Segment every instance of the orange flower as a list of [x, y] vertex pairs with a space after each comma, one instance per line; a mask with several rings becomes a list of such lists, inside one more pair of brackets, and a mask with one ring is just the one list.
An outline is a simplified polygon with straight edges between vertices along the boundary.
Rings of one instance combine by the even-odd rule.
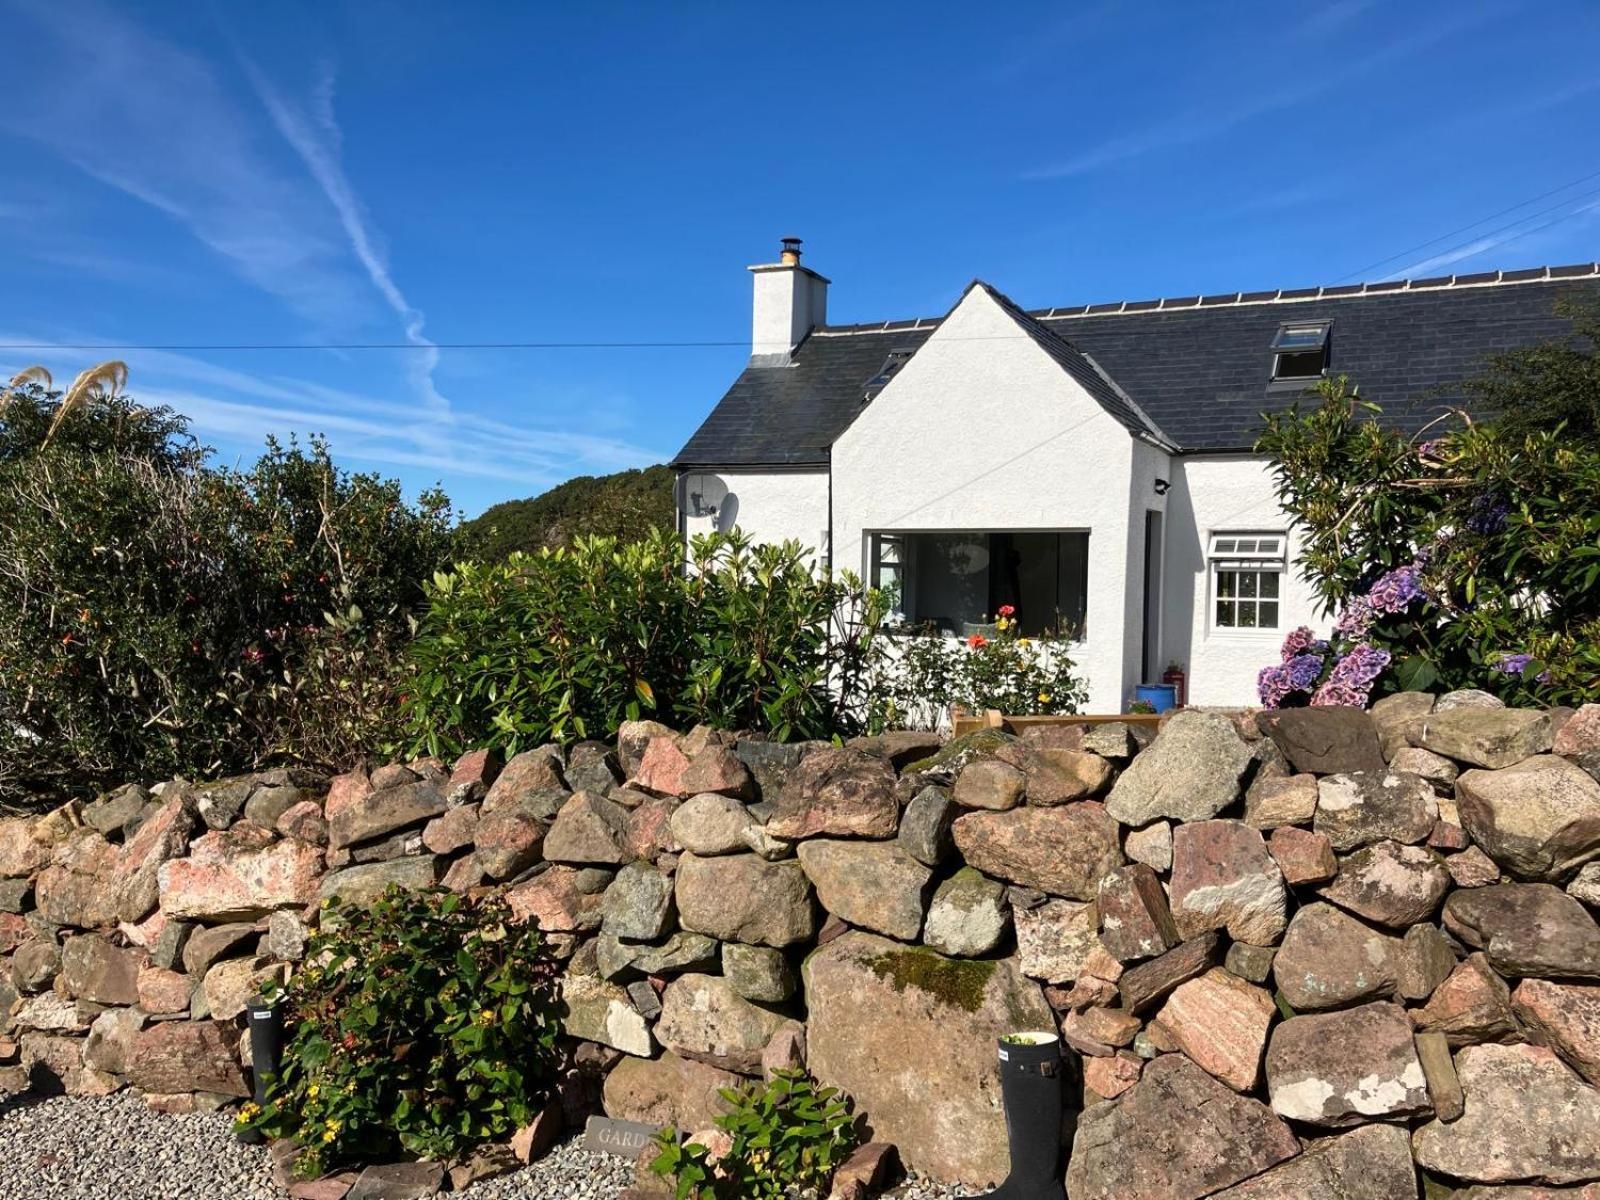
[[982, 634], [973, 634], [967, 640], [970, 648], [976, 650], [981, 649], [988, 644], [987, 640]]

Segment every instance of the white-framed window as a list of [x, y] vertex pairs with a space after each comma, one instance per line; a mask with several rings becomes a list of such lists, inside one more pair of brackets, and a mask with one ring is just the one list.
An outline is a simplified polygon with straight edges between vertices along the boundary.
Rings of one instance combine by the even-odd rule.
[[1280, 627], [1281, 583], [1286, 564], [1286, 537], [1285, 533], [1237, 532], [1218, 532], [1211, 535], [1208, 555], [1213, 627], [1220, 630], [1240, 631], [1275, 630]]
[[870, 538], [871, 560], [869, 566], [869, 586], [888, 591], [892, 589], [894, 608], [893, 615], [900, 617], [904, 615], [905, 600], [904, 573], [905, 545], [903, 536], [896, 534], [875, 534]]

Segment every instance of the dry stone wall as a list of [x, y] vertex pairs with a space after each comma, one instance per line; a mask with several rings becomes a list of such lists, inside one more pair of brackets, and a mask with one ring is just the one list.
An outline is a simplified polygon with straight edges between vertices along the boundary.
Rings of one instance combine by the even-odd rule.
[[[793, 1064], [850, 1093], [877, 1138], [922, 1172], [979, 1186], [1000, 1180], [1007, 1166], [994, 1037], [1015, 1029], [1057, 1029], [1070, 1050], [1070, 1200], [1255, 1200], [1323, 1195], [1380, 1200], [1455, 1193], [1468, 1200], [1591, 1194], [1600, 1174], [1600, 709], [1517, 712], [1477, 693], [1391, 696], [1370, 711], [1177, 712], [1152, 740], [1122, 724], [1033, 728], [1020, 738], [989, 729], [944, 745], [922, 733], [788, 747], [702, 728], [682, 735], [647, 721], [624, 726], [615, 742], [383, 766], [336, 777], [282, 770], [206, 785], [127, 786], [91, 803], [0, 821], [0, 1089], [137, 1090], [163, 1110], [218, 1107], [246, 1095], [249, 1079], [243, 1008], [264, 981], [296, 969], [324, 897], [369, 898], [389, 887], [501, 888], [518, 916], [538, 921], [564, 960], [565, 1024], [610, 1116], [700, 1131], [720, 1112], [719, 1088]], [[582, 1089], [568, 1091], [569, 1116], [582, 1116]]]

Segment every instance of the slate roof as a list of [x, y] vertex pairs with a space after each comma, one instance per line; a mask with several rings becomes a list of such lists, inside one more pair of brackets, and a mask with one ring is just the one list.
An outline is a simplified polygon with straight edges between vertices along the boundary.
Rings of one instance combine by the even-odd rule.
[[[1271, 342], [1282, 323], [1331, 320], [1330, 371], [1349, 375], [1365, 397], [1383, 405], [1385, 422], [1413, 433], [1461, 398], [1460, 384], [1477, 373], [1488, 354], [1562, 335], [1570, 326], [1552, 310], [1559, 297], [1600, 297], [1600, 263], [1387, 283], [1184, 298], [1023, 311], [997, 292], [989, 291], [1018, 317], [1023, 329], [1131, 431], [1148, 433], [1189, 453], [1249, 450], [1264, 411], [1281, 411], [1305, 396], [1300, 386], [1270, 383]], [[673, 461], [676, 466], [823, 466], [829, 447], [864, 408], [864, 384], [881, 369], [890, 351], [919, 348], [940, 322], [930, 319], [816, 329], [800, 344], [789, 367], [746, 368]]]

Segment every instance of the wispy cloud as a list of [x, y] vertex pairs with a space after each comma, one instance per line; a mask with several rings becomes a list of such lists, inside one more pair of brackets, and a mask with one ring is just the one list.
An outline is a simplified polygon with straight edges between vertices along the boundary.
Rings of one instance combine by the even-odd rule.
[[1425, 277], [1442, 269], [1477, 257], [1499, 247], [1532, 238], [1535, 245], [1555, 243], [1563, 238], [1562, 234], [1541, 235], [1570, 220], [1586, 221], [1600, 214], [1600, 199], [1595, 199], [1574, 208], [1561, 216], [1521, 228], [1510, 228], [1480, 237], [1469, 243], [1412, 263], [1385, 276], [1387, 280]]
[[407, 356], [407, 369], [419, 397], [436, 413], [449, 414], [451, 404], [437, 389], [433, 377], [440, 358], [435, 344], [423, 335], [424, 315], [411, 305], [393, 278], [386, 254], [342, 165], [343, 136], [333, 110], [334, 74], [331, 66], [324, 64], [307, 106], [298, 105], [283, 95], [253, 62], [241, 56], [247, 74], [278, 131], [299, 156], [337, 214], [354, 255], [385, 302], [401, 320], [407, 340], [422, 352]]
[[1185, 108], [1181, 115], [1108, 140], [1064, 160], [1025, 171], [1020, 177], [1025, 180], [1051, 180], [1085, 175], [1114, 164], [1156, 152], [1202, 143], [1223, 135], [1244, 123], [1300, 105], [1337, 88], [1348, 88], [1353, 80], [1403, 59], [1499, 15], [1499, 8], [1484, 8], [1432, 26], [1416, 34], [1407, 35], [1362, 58], [1330, 68], [1310, 65], [1299, 71], [1304, 83], [1242, 98], [1232, 106], [1216, 103], [1214, 89], [1201, 89], [1202, 100]]

